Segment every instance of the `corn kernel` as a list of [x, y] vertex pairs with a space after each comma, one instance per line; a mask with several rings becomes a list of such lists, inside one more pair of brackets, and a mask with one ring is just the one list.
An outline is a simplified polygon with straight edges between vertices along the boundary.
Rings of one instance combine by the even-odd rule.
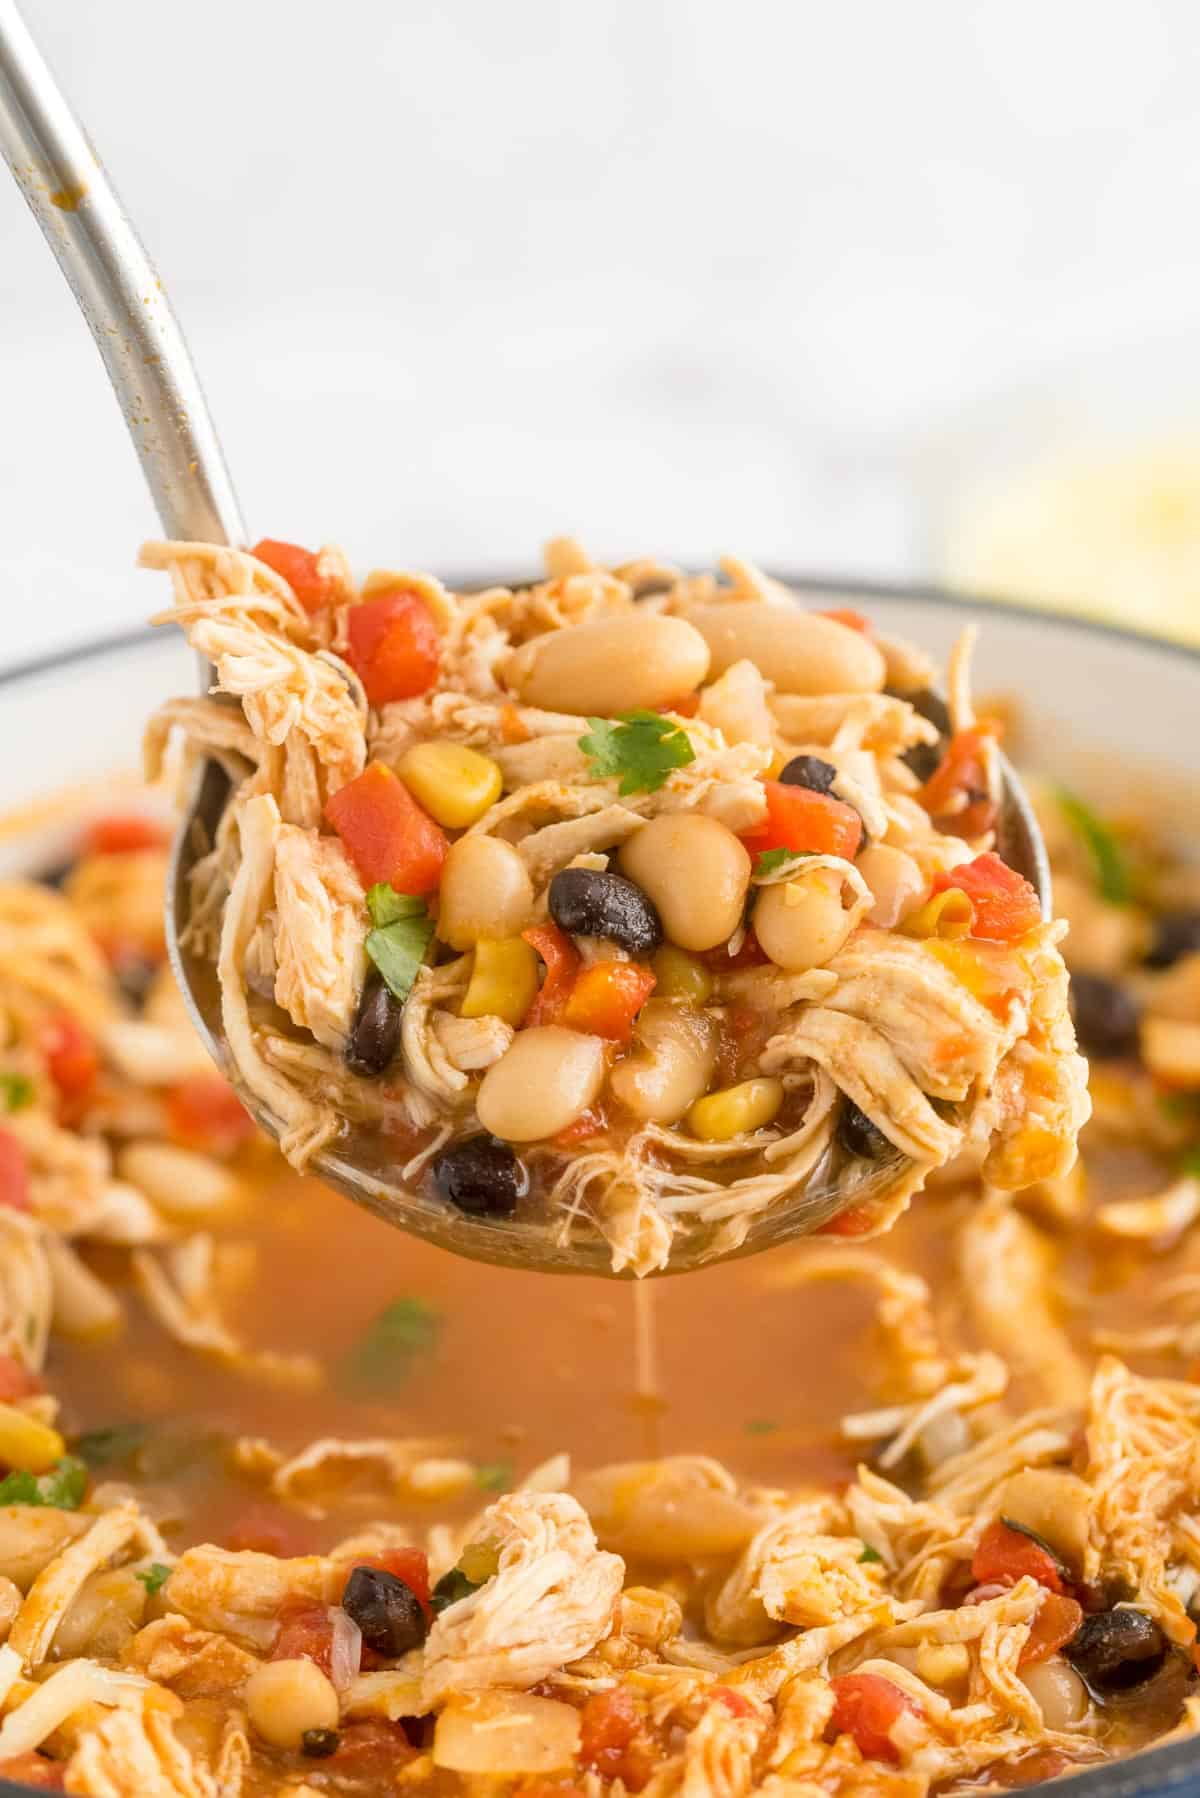
[[969, 897], [958, 888], [948, 888], [932, 897], [907, 915], [901, 927], [904, 934], [919, 938], [957, 939], [968, 935], [975, 921], [975, 908]]
[[669, 944], [663, 946], [653, 957], [652, 965], [657, 979], [657, 992], [660, 997], [684, 999], [696, 1005], [703, 1005], [711, 998], [715, 983], [712, 975], [699, 961], [678, 947]]
[[497, 1016], [515, 1028], [522, 1022], [538, 991], [538, 957], [532, 946], [519, 937], [500, 939], [480, 939], [475, 948], [470, 980], [460, 1008], [460, 1015], [466, 1018]]
[[783, 1085], [777, 1078], [756, 1078], [710, 1094], [694, 1103], [686, 1117], [692, 1133], [703, 1141], [718, 1142], [728, 1141], [742, 1133], [762, 1128], [773, 1120], [782, 1105]]
[[10, 1405], [0, 1404], [0, 1462], [9, 1468], [40, 1474], [49, 1470], [66, 1453], [64, 1439], [56, 1430]]
[[916, 1653], [917, 1673], [927, 1683], [934, 1686], [942, 1686], [961, 1679], [965, 1679], [970, 1669], [970, 1657], [966, 1645], [959, 1643], [939, 1643], [927, 1642], [919, 1645]]
[[499, 1552], [496, 1542], [486, 1540], [469, 1546], [464, 1551], [458, 1563], [458, 1570], [475, 1585], [482, 1585], [495, 1576], [499, 1569]]
[[498, 765], [490, 758], [468, 747], [447, 742], [429, 742], [414, 745], [400, 759], [396, 771], [415, 799], [442, 826], [454, 829], [465, 828], [474, 823], [496, 802], [502, 792], [502, 776]]

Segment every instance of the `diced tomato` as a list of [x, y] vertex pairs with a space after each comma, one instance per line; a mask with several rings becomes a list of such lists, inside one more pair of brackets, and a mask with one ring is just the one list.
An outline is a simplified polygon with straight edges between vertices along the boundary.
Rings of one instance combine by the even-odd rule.
[[280, 1558], [290, 1558], [312, 1552], [311, 1534], [293, 1513], [263, 1503], [250, 1506], [235, 1522], [224, 1537], [225, 1546], [231, 1550], [268, 1553]]
[[299, 602], [308, 612], [313, 613], [329, 602], [333, 595], [333, 585], [321, 570], [318, 556], [309, 550], [284, 541], [265, 539], [259, 541], [249, 553], [268, 566], [288, 583]]
[[1043, 1598], [1032, 1623], [1029, 1635], [1019, 1657], [1019, 1664], [1026, 1665], [1043, 1661], [1073, 1639], [1083, 1621], [1083, 1608], [1075, 1599], [1049, 1590]]
[[721, 1703], [728, 1712], [736, 1718], [746, 1718], [756, 1715], [755, 1706], [742, 1692], [727, 1686], [716, 1686], [711, 1689], [709, 1696], [711, 1700]]
[[868, 1201], [848, 1207], [839, 1212], [818, 1227], [816, 1233], [847, 1237], [858, 1237], [869, 1233], [874, 1226], [878, 1215], [877, 1208]]
[[0, 1127], [0, 1205], [22, 1212], [28, 1212], [31, 1208], [28, 1162], [23, 1145], [11, 1131]]
[[365, 1566], [388, 1572], [408, 1586], [428, 1616], [432, 1618], [430, 1582], [427, 1556], [424, 1551], [409, 1547], [396, 1547], [375, 1555], [358, 1557], [353, 1561], [352, 1567]]
[[581, 965], [580, 957], [569, 937], [556, 924], [548, 923], [522, 932], [524, 940], [531, 944], [545, 965], [546, 973], [541, 987], [523, 1021], [523, 1028], [558, 1022]]
[[375, 594], [350, 608], [347, 614], [347, 659], [362, 680], [369, 703], [376, 707], [423, 694], [435, 681], [440, 663], [440, 642], [436, 622], [426, 602], [415, 592], [397, 589]]
[[679, 716], [690, 718], [695, 716], [698, 710], [700, 699], [698, 692], [693, 691], [681, 696], [658, 708], [663, 713], [669, 713]]
[[854, 808], [829, 795], [806, 788], [769, 780], [762, 782], [767, 803], [767, 818], [759, 829], [740, 838], [752, 856], [778, 848], [839, 856], [853, 861], [862, 840], [862, 819]]
[[324, 814], [337, 832], [366, 887], [387, 882], [400, 894], [425, 896], [437, 888], [449, 843], [443, 831], [416, 801], [391, 769], [376, 761], [329, 798]]
[[[419, 1752], [412, 1745], [402, 1724], [377, 1717], [351, 1721], [340, 1728], [338, 1749], [323, 1765], [355, 1776], [356, 1781], [387, 1780]], [[372, 1783], [372, 1789], [383, 1789]]]
[[[972, 728], [954, 733], [940, 762], [917, 796], [920, 803], [949, 832], [966, 837], [980, 835], [995, 823], [995, 806], [989, 795], [984, 745], [998, 736], [1000, 727], [993, 721], [983, 721]], [[960, 807], [961, 800], [967, 800], [965, 808]]]
[[227, 1081], [217, 1073], [192, 1075], [168, 1090], [166, 1100], [169, 1134], [181, 1146], [223, 1157], [230, 1155], [254, 1135], [254, 1123]]
[[747, 930], [741, 945], [736, 954], [730, 955], [726, 945], [720, 945], [710, 950], [698, 952], [696, 956], [706, 967], [718, 972], [726, 972], [766, 964], [767, 958], [752, 930]]
[[971, 1562], [971, 1573], [977, 1583], [1012, 1585], [1027, 1574], [1054, 1594], [1062, 1594], [1063, 1584], [1058, 1566], [1050, 1552], [1023, 1533], [996, 1519], [985, 1529]]
[[989, 941], [1010, 942], [1018, 940], [1041, 922], [1041, 908], [1036, 891], [1026, 879], [1009, 867], [994, 852], [987, 852], [962, 865], [936, 875], [931, 886], [934, 894], [953, 888], [963, 891], [972, 901], [975, 913], [970, 935]]
[[562, 1013], [562, 1023], [567, 1027], [622, 1043], [630, 1041], [634, 1020], [656, 985], [656, 976], [650, 968], [634, 962], [607, 961], [594, 963], [580, 971], [573, 984]]
[[894, 1683], [880, 1676], [868, 1673], [851, 1673], [834, 1679], [831, 1683], [835, 1701], [831, 1722], [834, 1734], [851, 1734], [864, 1757], [897, 1761], [899, 1752], [891, 1733], [897, 1721], [906, 1714], [920, 1717], [923, 1713], [915, 1700]]
[[40, 1789], [64, 1791], [67, 1762], [53, 1761], [36, 1751], [30, 1751], [0, 1761], [0, 1779]]
[[39, 1046], [50, 1076], [58, 1090], [63, 1121], [73, 1121], [78, 1118], [95, 1084], [99, 1063], [96, 1046], [89, 1032], [71, 1013], [61, 1011], [45, 1021], [39, 1034]]
[[632, 1697], [627, 1691], [618, 1688], [612, 1691], [594, 1694], [587, 1699], [581, 1712], [580, 1764], [606, 1779], [622, 1779], [627, 1789], [637, 1792], [646, 1784], [655, 1766], [651, 1745], [643, 1739], [639, 1714]]
[[816, 615], [833, 621], [863, 634], [870, 634], [872, 628], [870, 620], [863, 614], [850, 608], [833, 608], [819, 611]]
[[8, 1403], [41, 1393], [45, 1388], [39, 1376], [11, 1355], [0, 1355], [0, 1403]]
[[169, 839], [169, 833], [162, 824], [142, 814], [115, 814], [94, 820], [85, 830], [82, 848], [84, 854], [107, 854], [126, 853], [165, 846]]
[[278, 1631], [271, 1652], [271, 1660], [309, 1659], [328, 1676], [331, 1672], [333, 1627], [329, 1612], [330, 1607], [300, 1596], [285, 1600], [278, 1613]]

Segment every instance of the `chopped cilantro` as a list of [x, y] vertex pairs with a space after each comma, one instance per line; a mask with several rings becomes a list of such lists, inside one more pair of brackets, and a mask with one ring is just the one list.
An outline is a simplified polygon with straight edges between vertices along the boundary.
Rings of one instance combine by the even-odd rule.
[[860, 1564], [871, 1564], [882, 1563], [883, 1557], [878, 1551], [868, 1544], [864, 1544], [862, 1551], [858, 1559]]
[[435, 929], [422, 899], [398, 893], [387, 883], [376, 883], [367, 893], [367, 905], [373, 927], [366, 939], [367, 953], [395, 998], [402, 1003], [409, 995]]
[[88, 1432], [75, 1439], [72, 1445], [74, 1453], [92, 1468], [128, 1460], [143, 1446], [149, 1433], [148, 1426], [132, 1424], [114, 1426]]
[[0, 1071], [0, 1108], [11, 1113], [22, 1109], [32, 1103], [34, 1096], [34, 1083], [27, 1075], [9, 1071]]
[[405, 1296], [393, 1301], [378, 1314], [344, 1364], [344, 1371], [351, 1384], [375, 1388], [387, 1387], [407, 1377], [414, 1358], [433, 1350], [442, 1324], [440, 1313], [418, 1297]]
[[61, 1458], [47, 1473], [37, 1476], [25, 1470], [13, 1470], [0, 1483], [0, 1505], [25, 1505], [72, 1510], [78, 1509], [86, 1492], [89, 1474], [85, 1463], [72, 1455]]
[[753, 1436], [763, 1436], [775, 1433], [781, 1427], [775, 1420], [760, 1418], [755, 1418], [747, 1421], [744, 1427], [746, 1434]]
[[1128, 904], [1132, 898], [1132, 885], [1124, 853], [1112, 832], [1083, 801], [1065, 789], [1059, 787], [1054, 793], [1060, 809], [1068, 822], [1082, 839], [1092, 859], [1098, 890], [1103, 899], [1114, 905]]
[[814, 851], [796, 850], [785, 847], [779, 847], [758, 853], [754, 869], [754, 878], [760, 880], [791, 863], [811, 856]]
[[453, 1567], [436, 1584], [431, 1592], [430, 1605], [435, 1614], [439, 1614], [453, 1604], [479, 1590], [479, 1585], [467, 1577], [459, 1567]]
[[671, 772], [692, 762], [696, 756], [688, 736], [678, 725], [655, 711], [631, 710], [612, 720], [589, 717], [590, 733], [579, 739], [579, 745], [591, 763], [593, 773], [602, 778], [619, 778], [619, 793], [653, 792], [662, 787]]
[[511, 1462], [501, 1461], [495, 1463], [479, 1465], [476, 1470], [477, 1484], [484, 1490], [494, 1492], [504, 1492], [511, 1487], [513, 1476], [513, 1468]]
[[144, 1586], [148, 1595], [153, 1596], [159, 1592], [170, 1575], [171, 1569], [162, 1563], [152, 1562], [146, 1567], [135, 1571], [135, 1576]]
[[1182, 1151], [1178, 1158], [1178, 1168], [1181, 1173], [1200, 1178], [1200, 1145], [1194, 1144]]

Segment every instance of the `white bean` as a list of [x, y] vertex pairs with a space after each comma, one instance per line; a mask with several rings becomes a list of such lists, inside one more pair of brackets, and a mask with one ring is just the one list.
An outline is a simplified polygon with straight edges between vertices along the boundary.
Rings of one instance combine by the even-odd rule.
[[639, 1118], [667, 1125], [676, 1122], [706, 1090], [713, 1071], [718, 1043], [716, 1025], [709, 1015], [668, 999], [652, 999], [641, 1009], [635, 1029], [636, 1045], [632, 1053], [612, 1070], [609, 1086], [616, 1098]]
[[750, 856], [736, 837], [720, 821], [694, 812], [659, 815], [630, 837], [620, 851], [621, 869], [643, 889], [656, 906], [669, 940], [687, 951], [702, 951], [726, 942], [739, 926], [751, 872]]
[[762, 948], [772, 961], [790, 972], [801, 972], [824, 965], [844, 944], [853, 926], [853, 917], [843, 906], [841, 877], [833, 870], [819, 869], [810, 874], [762, 889], [755, 906], [752, 926]]
[[249, 1677], [244, 1688], [244, 1700], [249, 1721], [260, 1738], [272, 1746], [284, 1749], [297, 1749], [308, 1730], [336, 1728], [339, 1720], [339, 1700], [331, 1681], [311, 1660], [296, 1658], [264, 1663]]
[[701, 634], [681, 618], [634, 611], [592, 620], [534, 638], [511, 655], [503, 674], [525, 704], [559, 712], [606, 716], [637, 708], [655, 709], [690, 694], [704, 680], [709, 668], [709, 651]]
[[132, 1141], [120, 1151], [117, 1160], [117, 1175], [142, 1191], [154, 1206], [171, 1217], [188, 1220], [204, 1217], [229, 1205], [240, 1195], [238, 1179], [219, 1163], [205, 1155], [155, 1140]]
[[604, 1045], [600, 1038], [553, 1025], [537, 1026], [518, 1032], [506, 1053], [484, 1074], [475, 1103], [481, 1125], [497, 1137], [514, 1142], [534, 1141], [554, 1136], [576, 1120], [598, 1097], [605, 1075]]
[[1045, 1540], [1068, 1563], [1078, 1571], [1082, 1567], [1089, 1542], [1090, 1491], [1085, 1482], [1066, 1468], [1027, 1468], [1009, 1477], [999, 1496], [998, 1513], [1023, 1525]]
[[452, 844], [445, 859], [439, 891], [437, 936], [451, 947], [460, 950], [472, 949], [481, 938], [498, 939], [516, 937], [529, 922], [534, 900], [533, 884], [521, 856], [511, 844], [495, 836], [464, 836]]
[[867, 635], [818, 614], [755, 603], [729, 603], [690, 610], [688, 618], [705, 640], [711, 653], [711, 675], [715, 678], [744, 657], [753, 662], [781, 693], [809, 695], [880, 691], [885, 683], [885, 662], [879, 650]]
[[886, 844], [871, 844], [858, 856], [855, 864], [871, 891], [874, 902], [868, 916], [871, 922], [884, 929], [893, 928], [914, 905], [925, 889], [925, 879], [913, 858], [901, 850]]
[[1044, 1661], [1025, 1667], [1018, 1675], [1042, 1710], [1046, 1727], [1051, 1730], [1065, 1730], [1081, 1722], [1088, 1712], [1088, 1695], [1082, 1681], [1064, 1658], [1056, 1655]]

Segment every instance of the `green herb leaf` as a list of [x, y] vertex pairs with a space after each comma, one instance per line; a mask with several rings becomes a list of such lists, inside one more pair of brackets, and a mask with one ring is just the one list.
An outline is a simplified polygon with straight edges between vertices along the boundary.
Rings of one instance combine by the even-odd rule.
[[9, 1071], [0, 1071], [0, 1108], [10, 1113], [21, 1110], [32, 1103], [35, 1091], [33, 1082], [27, 1075]]
[[662, 787], [671, 772], [693, 762], [696, 754], [687, 735], [678, 724], [654, 711], [632, 710], [612, 720], [589, 717], [590, 733], [579, 739], [579, 745], [591, 763], [593, 773], [602, 778], [619, 778], [619, 793], [653, 792]]
[[775, 1420], [756, 1418], [747, 1421], [744, 1426], [746, 1434], [752, 1436], [765, 1436], [777, 1432], [780, 1426]]
[[1132, 884], [1124, 853], [1112, 832], [1086, 804], [1066, 789], [1056, 788], [1055, 796], [1063, 815], [1083, 840], [1091, 855], [1098, 889], [1102, 898], [1114, 905], [1129, 904], [1132, 898]]
[[434, 1586], [430, 1599], [431, 1608], [435, 1614], [439, 1614], [453, 1604], [480, 1589], [478, 1584], [470, 1580], [457, 1566], [447, 1572]]
[[144, 1586], [149, 1596], [154, 1596], [159, 1592], [170, 1575], [171, 1569], [162, 1563], [154, 1562], [147, 1567], [135, 1570], [135, 1576]]
[[390, 1387], [407, 1377], [416, 1358], [433, 1351], [443, 1322], [440, 1313], [420, 1298], [406, 1296], [393, 1301], [378, 1314], [344, 1364], [344, 1373], [351, 1384], [373, 1388]]
[[1179, 1173], [1200, 1178], [1200, 1145], [1193, 1144], [1183, 1150], [1179, 1155], [1177, 1164]]
[[511, 1488], [513, 1480], [513, 1467], [511, 1462], [501, 1461], [495, 1463], [479, 1465], [476, 1470], [477, 1484], [484, 1490], [494, 1492], [504, 1492]]
[[132, 1424], [89, 1431], [75, 1439], [72, 1444], [73, 1452], [93, 1468], [128, 1460], [144, 1445], [150, 1432], [147, 1425]]
[[59, 1460], [51, 1470], [39, 1476], [23, 1470], [11, 1471], [0, 1483], [0, 1505], [25, 1505], [72, 1510], [78, 1509], [85, 1495], [89, 1477], [87, 1467], [83, 1461], [73, 1456], [66, 1456]]
[[368, 891], [367, 904], [373, 927], [366, 940], [367, 953], [395, 998], [402, 1003], [408, 998], [435, 929], [422, 899], [398, 893], [387, 883], [377, 883]]
[[758, 853], [754, 869], [754, 879], [760, 880], [789, 864], [812, 856], [815, 852], [780, 847]]
[[863, 1549], [858, 1559], [860, 1564], [871, 1564], [882, 1563], [883, 1557], [879, 1552], [868, 1544], [864, 1544]]

